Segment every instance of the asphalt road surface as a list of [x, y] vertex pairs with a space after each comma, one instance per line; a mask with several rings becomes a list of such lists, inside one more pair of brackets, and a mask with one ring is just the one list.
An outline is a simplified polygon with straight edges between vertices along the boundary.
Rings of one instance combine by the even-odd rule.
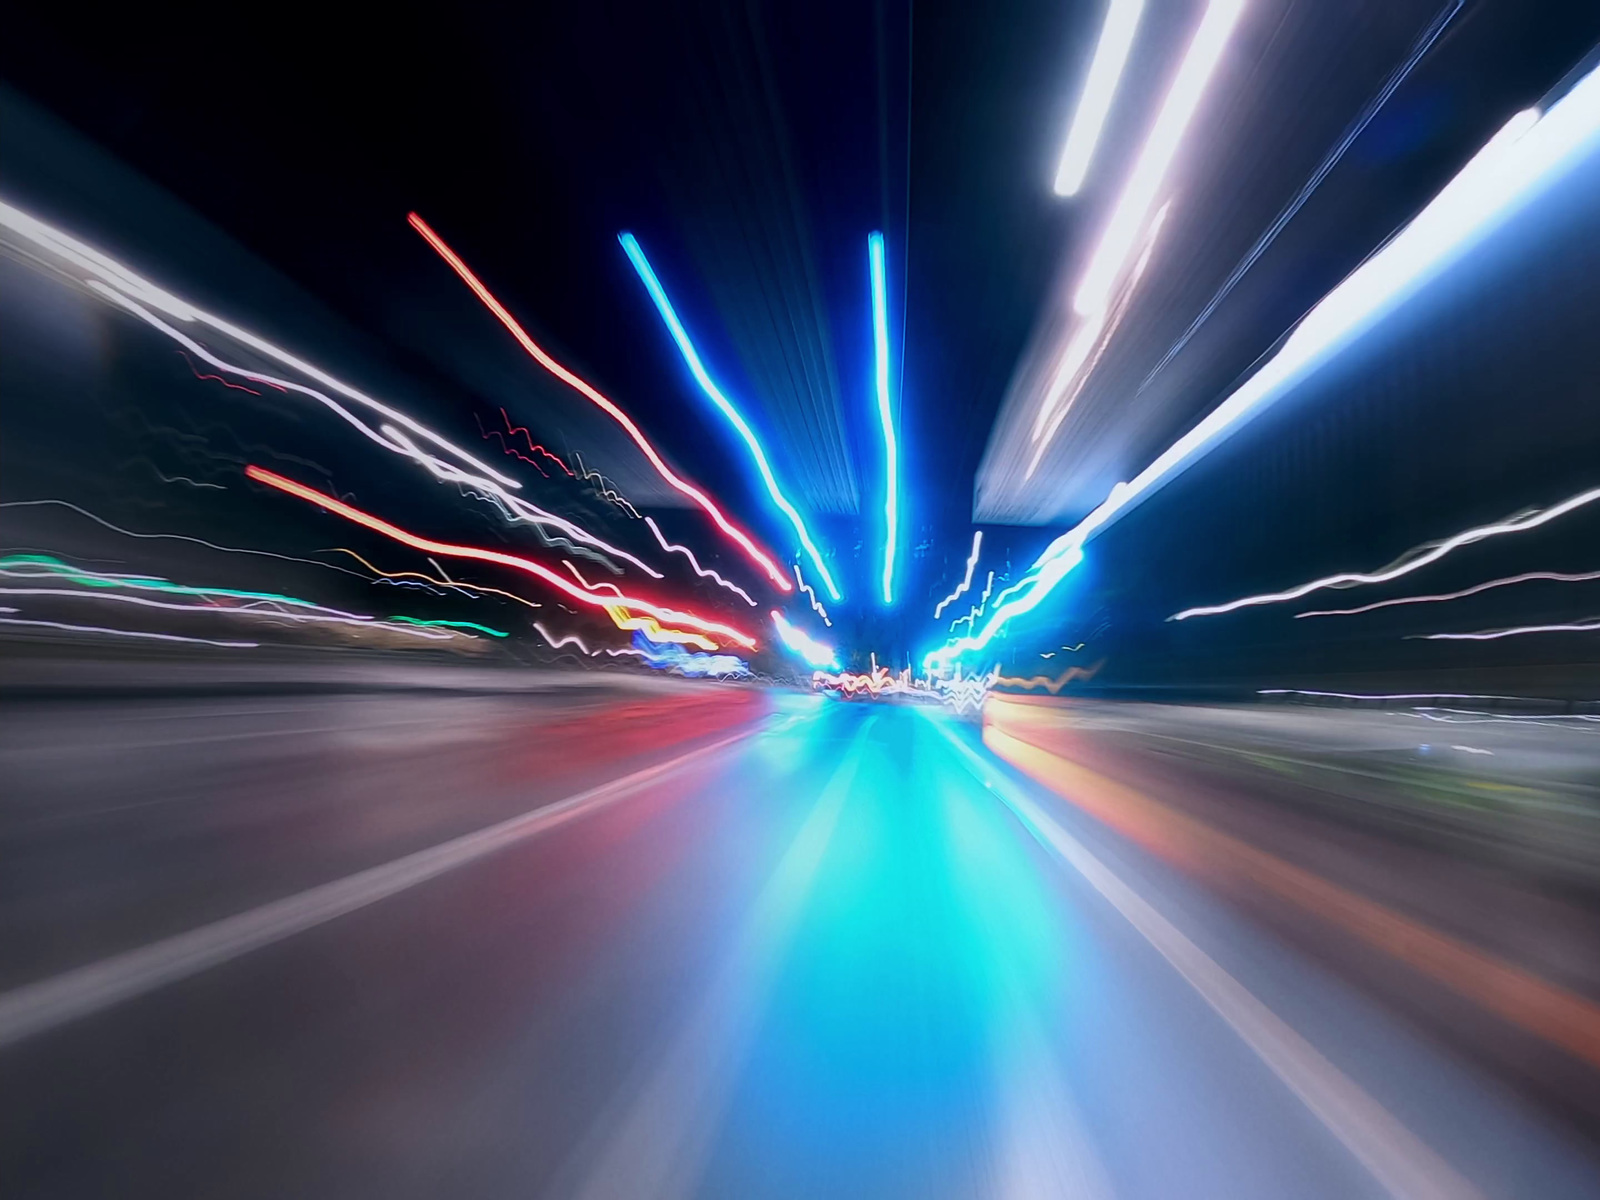
[[[1129, 833], [998, 756], [977, 725], [940, 711], [741, 689], [652, 694], [452, 695], [404, 693], [11, 701], [0, 718], [0, 1189], [6, 1196], [1033, 1197], [1574, 1197], [1600, 1194], [1595, 1143], [1521, 1087]], [[1137, 732], [1211, 747], [1189, 718], [1126, 710], [1075, 729], [1077, 742], [1114, 757]], [[1226, 807], [1225, 767], [1173, 758], [1139, 782], [1170, 801]], [[1496, 755], [1535, 735], [1514, 729], [1478, 746]], [[1293, 829], [1269, 848], [1293, 858]]]

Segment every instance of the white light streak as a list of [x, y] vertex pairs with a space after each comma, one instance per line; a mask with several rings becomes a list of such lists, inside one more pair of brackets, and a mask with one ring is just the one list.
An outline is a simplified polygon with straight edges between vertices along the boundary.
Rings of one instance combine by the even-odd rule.
[[576, 634], [568, 634], [558, 639], [547, 630], [540, 621], [534, 621], [533, 627], [552, 649], [558, 650], [569, 645], [576, 645], [584, 655], [594, 657], [596, 652], [590, 650], [584, 641]]
[[1441, 693], [1364, 694], [1297, 689], [1258, 689], [1257, 695], [1294, 695], [1367, 701], [1431, 700], [1439, 699], [1509, 701], [1528, 700], [1537, 698], [1498, 695]]
[[1060, 159], [1053, 186], [1057, 196], [1066, 197], [1074, 196], [1082, 186], [1109, 112], [1142, 14], [1144, 0], [1111, 0], [1091, 64]]
[[[88, 275], [82, 282], [95, 294], [129, 312], [217, 370], [318, 401], [374, 443], [419, 463], [438, 479], [481, 489], [492, 497], [507, 519], [557, 528], [577, 540], [629, 561], [655, 579], [663, 576], [631, 554], [605, 542], [585, 530], [508, 492], [523, 486], [404, 413], [340, 381], [319, 368], [243, 328], [196, 307], [149, 282], [97, 250], [0, 199], [0, 229], [9, 230]], [[226, 361], [156, 313], [180, 322], [206, 326], [255, 351], [283, 364], [387, 419], [377, 430], [326, 393], [300, 383]], [[450, 454], [473, 470], [466, 470], [421, 449], [409, 434]]]
[[1559, 624], [1543, 624], [1477, 632], [1445, 632], [1414, 636], [1413, 640], [1456, 640], [1487, 641], [1522, 635], [1541, 633], [1586, 632], [1600, 631], [1600, 618], [1589, 621]]
[[1245, 607], [1264, 605], [1297, 599], [1315, 590], [1381, 583], [1401, 577], [1439, 560], [1458, 548], [1494, 537], [1523, 532], [1533, 529], [1600, 498], [1600, 486], [1577, 494], [1547, 509], [1534, 511], [1507, 520], [1469, 529], [1442, 541], [1415, 557], [1405, 557], [1389, 567], [1370, 573], [1341, 573], [1323, 577], [1284, 591], [1245, 597], [1219, 605], [1191, 608], [1175, 614], [1168, 620], [1183, 620], [1192, 617], [1224, 614]]
[[1243, 9], [1243, 0], [1212, 0], [1204, 14], [1134, 168], [1120, 196], [1074, 298], [1074, 310], [1084, 316], [1105, 312], [1117, 281], [1137, 241], [1180, 144]]
[[808, 598], [812, 608], [821, 618], [826, 626], [831, 628], [831, 620], [825, 608], [818, 598], [815, 591], [804, 581], [799, 564], [795, 563], [792, 567], [798, 587]]
[[4, 617], [0, 617], [0, 624], [49, 628], [76, 633], [85, 633], [215, 646], [225, 648], [259, 648], [260, 643], [244, 641], [226, 641], [159, 633], [69, 624], [51, 621]]
[[696, 575], [702, 578], [710, 578], [720, 586], [738, 595], [749, 605], [755, 607], [757, 602], [743, 589], [727, 580], [716, 571], [702, 568], [692, 551], [685, 546], [668, 542], [653, 518], [647, 516], [643, 519], [664, 551], [681, 553], [687, 558]]
[[[409, 416], [353, 388], [288, 351], [224, 319], [195, 306], [150, 282], [104, 253], [0, 199], [0, 228], [6, 228], [73, 265], [91, 278], [85, 282], [103, 285], [95, 290], [160, 311], [175, 320], [207, 326], [279, 362], [387, 418], [468, 463], [506, 487], [521, 487], [518, 481], [485, 464]], [[284, 382], [257, 375], [258, 380], [282, 387]], [[251, 372], [229, 367], [238, 374], [252, 376]]]
[[1381, 601], [1349, 609], [1308, 611], [1295, 614], [1296, 619], [1342, 615], [1356, 615], [1390, 607], [1424, 603], [1445, 602], [1467, 597], [1501, 587], [1532, 581], [1581, 582], [1600, 580], [1600, 571], [1569, 574], [1553, 572], [1532, 572], [1489, 581], [1451, 593], [1403, 597]]
[[982, 530], [974, 532], [972, 547], [966, 563], [964, 577], [954, 591], [937, 605], [934, 614], [935, 619], [939, 619], [944, 608], [967, 591], [970, 587], [974, 571], [980, 555], [982, 535]]

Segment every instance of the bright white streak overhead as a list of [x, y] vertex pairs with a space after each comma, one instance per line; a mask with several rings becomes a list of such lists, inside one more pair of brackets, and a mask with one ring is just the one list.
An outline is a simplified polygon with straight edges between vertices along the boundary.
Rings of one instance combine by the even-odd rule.
[[1144, 226], [1168, 170], [1243, 9], [1243, 0], [1210, 0], [1159, 113], [1074, 297], [1074, 309], [1082, 316], [1103, 312]]
[[1591, 70], [1541, 116], [1533, 108], [1516, 114], [1414, 219], [1315, 305], [1271, 359], [1201, 421], [1130, 481], [1116, 484], [1103, 502], [1077, 525], [1050, 544], [1029, 570], [1026, 593], [998, 608], [980, 632], [951, 642], [928, 656], [929, 663], [947, 665], [962, 654], [984, 648], [1012, 618], [1035, 608], [1081, 560], [1083, 546], [1092, 536], [1183, 471], [1317, 365], [1392, 308], [1596, 148], [1600, 135], [1600, 70]]
[[1069, 197], [1077, 193], [1085, 179], [1119, 83], [1143, 9], [1143, 0], [1110, 0], [1104, 23], [1058, 166], [1053, 186], [1057, 196]]

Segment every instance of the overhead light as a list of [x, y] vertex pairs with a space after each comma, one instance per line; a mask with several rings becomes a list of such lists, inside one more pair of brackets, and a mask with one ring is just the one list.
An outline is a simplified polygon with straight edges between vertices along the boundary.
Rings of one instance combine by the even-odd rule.
[[1140, 234], [1184, 134], [1195, 112], [1244, 7], [1243, 0], [1212, 0], [1193, 37], [1176, 76], [1075, 295], [1074, 308], [1081, 316], [1103, 312]]
[[1111, 0], [1096, 48], [1057, 169], [1054, 184], [1055, 195], [1066, 197], [1074, 196], [1083, 184], [1118, 86], [1144, 6], [1144, 0]]

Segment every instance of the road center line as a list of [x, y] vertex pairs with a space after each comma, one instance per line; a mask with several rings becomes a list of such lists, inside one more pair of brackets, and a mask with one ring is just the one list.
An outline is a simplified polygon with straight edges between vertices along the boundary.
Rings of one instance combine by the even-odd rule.
[[0, 1048], [91, 1014], [357, 910], [577, 818], [750, 736], [781, 731], [794, 721], [793, 717], [771, 726], [757, 726], [498, 823], [311, 889], [0, 994]]

